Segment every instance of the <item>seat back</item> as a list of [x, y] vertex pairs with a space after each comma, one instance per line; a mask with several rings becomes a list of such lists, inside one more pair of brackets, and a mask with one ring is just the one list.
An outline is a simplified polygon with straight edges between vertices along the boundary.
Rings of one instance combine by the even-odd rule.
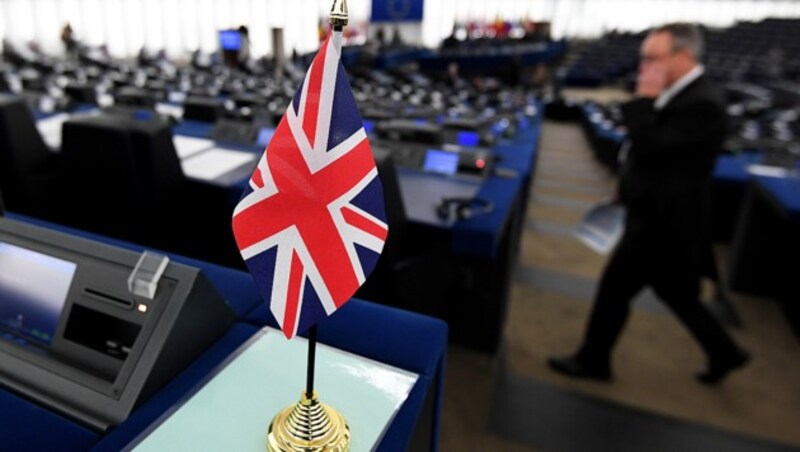
[[208, 122], [215, 122], [224, 114], [224, 102], [218, 98], [212, 97], [207, 97], [195, 96], [189, 95], [184, 102], [184, 108], [183, 119], [190, 120], [194, 120]]
[[34, 175], [38, 175], [47, 170], [48, 163], [52, 156], [35, 126], [35, 122], [31, 112], [23, 100], [15, 97], [5, 96], [0, 96], [0, 186], [6, 197], [7, 206], [12, 210], [25, 211], [35, 200], [31, 190], [30, 183]]
[[227, 188], [189, 179], [184, 175], [174, 146], [172, 132], [168, 125], [155, 121], [139, 123], [131, 128], [132, 143], [136, 151], [140, 182], [145, 198], [153, 207], [155, 220], [153, 242], [156, 246], [185, 255], [231, 267], [243, 265], [231, 231], [231, 220], [233, 209], [231, 191]]
[[68, 212], [66, 221], [73, 226], [127, 240], [140, 242], [145, 238], [146, 222], [151, 215], [152, 205], [146, 202], [139, 174], [140, 169], [132, 144], [129, 121], [117, 117], [97, 116], [69, 120], [63, 126], [62, 152], [65, 166], [65, 187], [68, 193], [66, 202]]

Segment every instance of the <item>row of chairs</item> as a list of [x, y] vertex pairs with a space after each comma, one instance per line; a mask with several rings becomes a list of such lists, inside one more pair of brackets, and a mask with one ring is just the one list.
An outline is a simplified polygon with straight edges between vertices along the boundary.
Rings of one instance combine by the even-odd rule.
[[[233, 204], [238, 200], [229, 189], [185, 178], [175, 151], [170, 126], [157, 120], [143, 121], [109, 115], [90, 116], [72, 119], [64, 123], [61, 153], [52, 153], [39, 135], [27, 106], [20, 98], [0, 97], [0, 190], [9, 210], [85, 230], [231, 267], [244, 268], [230, 229]], [[448, 259], [447, 241], [433, 247], [419, 247], [405, 213], [393, 160], [389, 151], [375, 150], [379, 174], [384, 188], [387, 216], [391, 231], [377, 268], [358, 296], [382, 303], [442, 316], [440, 299], [453, 280], [455, 267]]]
[[[717, 80], [730, 81], [761, 82], [773, 80], [796, 80], [800, 72], [800, 19], [768, 19], [758, 22], [743, 22], [721, 30], [706, 29], [706, 50], [705, 61], [708, 74]], [[637, 68], [639, 45], [644, 37], [644, 33], [625, 33], [611, 32], [585, 46], [566, 69], [566, 84], [576, 86], [599, 86], [622, 78], [626, 80], [634, 76]]]
[[0, 184], [9, 210], [130, 241], [230, 266], [241, 266], [230, 231], [232, 201], [229, 189], [187, 178], [183, 173], [173, 144], [170, 126], [156, 119], [145, 121], [110, 115], [89, 116], [69, 120], [63, 125], [61, 153], [53, 153], [41, 139], [28, 107], [20, 99], [7, 97], [0, 100]]

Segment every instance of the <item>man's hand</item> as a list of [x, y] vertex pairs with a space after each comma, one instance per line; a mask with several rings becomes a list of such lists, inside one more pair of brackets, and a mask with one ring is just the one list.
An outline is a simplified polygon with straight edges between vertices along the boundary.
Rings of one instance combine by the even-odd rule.
[[666, 87], [666, 72], [660, 67], [654, 64], [648, 64], [650, 65], [645, 65], [640, 69], [637, 80], [636, 95], [640, 97], [652, 98], [656, 98], [663, 92]]

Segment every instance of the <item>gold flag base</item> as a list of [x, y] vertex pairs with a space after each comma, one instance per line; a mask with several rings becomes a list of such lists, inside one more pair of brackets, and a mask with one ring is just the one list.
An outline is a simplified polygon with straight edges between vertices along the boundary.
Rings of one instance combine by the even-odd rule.
[[273, 419], [268, 429], [267, 448], [268, 452], [349, 452], [350, 440], [350, 431], [345, 419], [341, 413], [333, 408], [318, 401], [316, 390], [310, 400], [304, 391], [299, 402], [282, 410]]

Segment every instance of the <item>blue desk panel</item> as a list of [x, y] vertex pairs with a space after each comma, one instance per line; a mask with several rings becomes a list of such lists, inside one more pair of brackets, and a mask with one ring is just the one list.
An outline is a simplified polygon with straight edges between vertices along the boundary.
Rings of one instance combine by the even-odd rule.
[[79, 425], [38, 405], [0, 388], [0, 450], [7, 451], [86, 451], [99, 440], [100, 434]]
[[469, 219], [456, 222], [453, 226], [452, 233], [452, 249], [460, 255], [474, 256], [494, 259], [500, 251], [498, 247], [503, 233], [514, 215], [521, 215], [521, 210], [518, 202], [521, 198], [523, 187], [523, 179], [518, 177], [509, 179], [494, 177], [487, 179], [479, 191], [477, 197], [489, 200], [495, 205], [493, 211], [487, 214], [476, 215]]
[[716, 181], [744, 185], [749, 180], [750, 176], [747, 170], [748, 164], [756, 163], [761, 159], [756, 155], [741, 156], [723, 155], [718, 157], [713, 174], [713, 179]]
[[778, 204], [790, 220], [800, 222], [800, 179], [787, 177], [778, 177], [754, 176], [755, 182], [763, 188]]
[[518, 135], [524, 135], [524, 141], [520, 142], [503, 143], [494, 147], [494, 153], [498, 158], [497, 167], [515, 171], [521, 176], [526, 179], [531, 177], [533, 173], [538, 147], [540, 131], [539, 125], [519, 132]]

